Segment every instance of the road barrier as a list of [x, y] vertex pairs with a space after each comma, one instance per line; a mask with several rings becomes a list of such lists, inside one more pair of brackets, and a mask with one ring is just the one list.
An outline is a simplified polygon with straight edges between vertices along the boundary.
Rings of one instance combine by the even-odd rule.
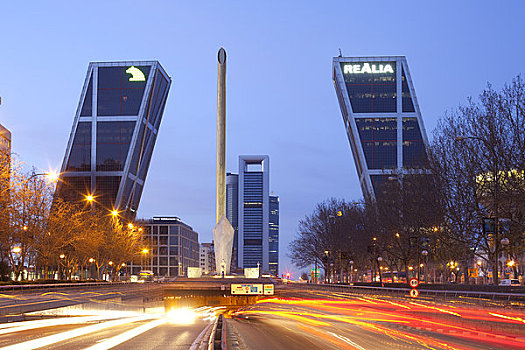
[[[525, 293], [508, 293], [500, 292], [478, 291], [441, 290], [427, 289], [421, 289], [425, 287], [420, 285], [418, 290], [420, 295], [431, 296], [439, 296], [445, 298], [469, 297], [474, 298], [507, 301], [518, 301], [525, 302]], [[387, 287], [365, 286], [330, 284], [310, 284], [297, 283], [288, 286], [292, 288], [323, 290], [329, 290], [333, 292], [350, 292], [359, 293], [368, 292], [370, 293], [377, 292], [393, 294], [400, 296], [408, 296], [411, 289], [409, 288], [395, 288]]]

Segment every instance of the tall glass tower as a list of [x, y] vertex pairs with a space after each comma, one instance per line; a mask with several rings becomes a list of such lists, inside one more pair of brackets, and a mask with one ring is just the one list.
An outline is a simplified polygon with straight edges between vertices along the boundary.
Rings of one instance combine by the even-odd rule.
[[134, 219], [139, 203], [171, 83], [171, 79], [158, 61], [131, 61], [129, 62], [93, 62], [89, 65], [61, 170], [61, 179], [57, 188], [57, 195], [67, 201], [80, 202], [84, 200], [86, 195], [92, 195], [96, 204], [108, 210], [118, 210], [126, 219]]
[[269, 272], [275, 276], [279, 276], [279, 268], [278, 264], [279, 256], [279, 197], [271, 195], [269, 198]]
[[353, 155], [363, 193], [366, 199], [374, 200], [381, 191], [380, 188], [389, 178], [406, 173], [424, 173], [427, 166], [427, 157], [426, 150], [428, 142], [419, 107], [405, 56], [393, 56], [391, 57], [334, 57], [333, 62], [333, 78], [345, 127]]

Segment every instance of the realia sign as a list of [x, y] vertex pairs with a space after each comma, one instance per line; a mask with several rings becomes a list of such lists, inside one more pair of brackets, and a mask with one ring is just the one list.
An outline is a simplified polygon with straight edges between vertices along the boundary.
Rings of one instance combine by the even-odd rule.
[[345, 64], [343, 67], [343, 74], [363, 74], [367, 73], [369, 74], [376, 73], [374, 74], [384, 73], [382, 74], [389, 73], [393, 75], [394, 71], [390, 63], [383, 64], [369, 63], [361, 63], [357, 64]]

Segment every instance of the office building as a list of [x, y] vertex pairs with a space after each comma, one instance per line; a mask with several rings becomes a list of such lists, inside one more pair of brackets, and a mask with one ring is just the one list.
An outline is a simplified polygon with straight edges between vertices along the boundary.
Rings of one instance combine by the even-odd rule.
[[154, 272], [155, 276], [164, 277], [168, 277], [187, 276], [187, 267], [199, 267], [199, 252], [198, 233], [193, 230], [192, 227], [184, 223], [177, 217], [155, 217], [149, 220], [140, 220], [139, 223], [143, 230], [143, 243], [148, 252], [143, 254], [142, 261], [131, 263], [129, 267], [131, 274], [137, 275], [141, 269], [150, 270]]
[[347, 135], [349, 140], [364, 197], [373, 201], [381, 191], [380, 187], [394, 175], [401, 175], [405, 173], [424, 173], [427, 166], [427, 154], [428, 142], [413, 84], [405, 57], [401, 56], [391, 57], [334, 57], [333, 62], [333, 79]]
[[2, 163], [6, 165], [10, 164], [11, 154], [11, 132], [3, 126], [0, 123], [0, 161], [6, 163]]
[[226, 175], [226, 217], [232, 226], [234, 230], [234, 236], [232, 257], [230, 270], [235, 271], [238, 267], [238, 210], [239, 206], [238, 191], [238, 174], [228, 173]]
[[90, 63], [88, 69], [61, 170], [61, 179], [57, 187], [57, 195], [67, 201], [82, 202], [88, 195], [92, 195], [97, 206], [110, 210], [117, 209], [124, 218], [133, 219], [137, 210], [147, 174], [171, 82], [171, 79], [157, 61], [136, 61], [132, 62], [100, 62]]
[[275, 276], [279, 276], [278, 258], [279, 256], [279, 197], [271, 195], [269, 198], [269, 273]]
[[200, 246], [200, 259], [199, 263], [203, 274], [207, 275], [208, 274], [215, 272], [215, 257], [213, 243], [202, 243]]
[[[272, 204], [269, 193], [269, 157], [265, 155], [245, 155], [239, 157], [239, 174], [229, 174], [230, 187], [227, 191], [227, 215], [231, 214], [232, 223], [238, 223], [233, 227], [238, 227], [236, 244], [237, 250], [237, 267], [241, 269], [259, 267], [262, 273], [278, 272], [278, 199], [274, 198]], [[234, 195], [237, 191], [237, 200]]]

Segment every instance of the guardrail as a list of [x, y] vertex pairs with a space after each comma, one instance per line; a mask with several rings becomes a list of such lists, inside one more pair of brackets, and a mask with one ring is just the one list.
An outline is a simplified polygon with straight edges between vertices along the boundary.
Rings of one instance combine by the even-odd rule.
[[[495, 292], [475, 291], [441, 290], [425, 289], [421, 288], [417, 288], [420, 294], [432, 296], [452, 297], [456, 298], [462, 296], [466, 296], [476, 298], [481, 298], [494, 300], [517, 301], [525, 301], [525, 293], [511, 293]], [[373, 292], [378, 292], [395, 294], [399, 296], [407, 296], [411, 289], [412, 288], [395, 288], [387, 287], [365, 286], [326, 284], [311, 284], [295, 283], [292, 285], [288, 285], [296, 288], [328, 290], [338, 292], [362, 292], [366, 291]]]
[[149, 283], [140, 284], [128, 282], [88, 282], [86, 283], [76, 283], [38, 284], [31, 284], [9, 285], [4, 285], [0, 286], [0, 293], [10, 291], [21, 291], [21, 292], [34, 290], [49, 289], [77, 288], [104, 287], [119, 287], [149, 285], [151, 284]]

